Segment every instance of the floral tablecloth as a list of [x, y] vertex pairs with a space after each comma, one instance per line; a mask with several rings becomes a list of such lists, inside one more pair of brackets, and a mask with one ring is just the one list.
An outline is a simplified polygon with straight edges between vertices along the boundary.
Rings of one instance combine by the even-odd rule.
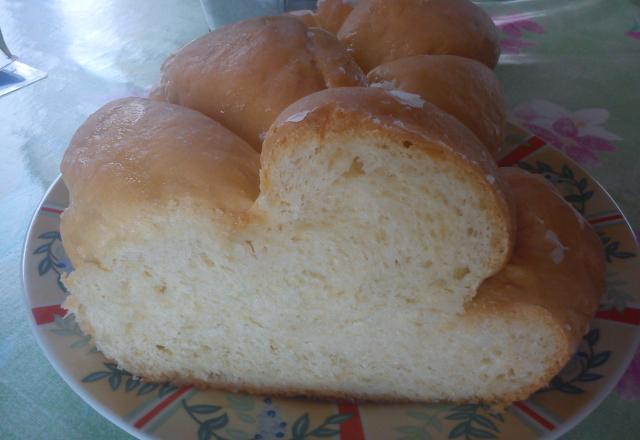
[[[172, 0], [104, 0], [88, 2], [0, 0], [0, 25], [11, 50], [27, 62], [49, 73], [48, 79], [0, 99], [0, 213], [0, 311], [0, 434], [1, 439], [32, 439], [131, 438], [85, 404], [60, 379], [40, 351], [32, 335], [22, 299], [19, 262], [22, 243], [28, 222], [42, 194], [58, 173], [59, 162], [73, 131], [88, 115], [108, 100], [127, 95], [143, 95], [155, 79], [160, 65], [169, 52], [208, 30], [197, 0], [176, 2]], [[500, 30], [503, 57], [496, 71], [501, 80], [512, 119], [580, 163], [604, 185], [619, 204], [636, 230], [640, 227], [640, 118], [640, 0], [514, 0], [478, 2], [492, 14]], [[587, 419], [565, 436], [570, 439], [638, 438], [640, 431], [640, 357], [639, 353], [614, 391]], [[639, 286], [624, 286], [625, 294], [638, 296]]]
[[[497, 73], [501, 81], [512, 119], [577, 161], [602, 183], [622, 208], [640, 240], [640, 120], [637, 115], [640, 101], [640, 2], [624, 0], [566, 1], [529, 0], [525, 1], [482, 2], [500, 29], [502, 54]], [[611, 394], [588, 418], [565, 437], [571, 439], [638, 438], [640, 425], [640, 351], [637, 351], [629, 369]], [[640, 286], [624, 286], [637, 297]]]

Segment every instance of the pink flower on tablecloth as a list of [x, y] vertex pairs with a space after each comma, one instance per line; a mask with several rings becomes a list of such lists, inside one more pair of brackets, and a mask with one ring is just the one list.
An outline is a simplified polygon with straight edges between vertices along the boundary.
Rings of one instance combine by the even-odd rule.
[[529, 33], [542, 34], [545, 32], [543, 26], [533, 20], [529, 19], [528, 15], [520, 14], [515, 15], [499, 16], [493, 18], [497, 28], [501, 31], [502, 35], [500, 42], [502, 53], [511, 54], [515, 54], [520, 53], [523, 49], [534, 46], [536, 43], [522, 39]]
[[636, 353], [624, 375], [616, 386], [615, 389], [621, 399], [628, 400], [640, 400], [640, 348]]
[[640, 40], [640, 20], [636, 19], [635, 23], [634, 24], [629, 31], [626, 32], [626, 35], [632, 38]]
[[618, 148], [610, 142], [623, 139], [600, 126], [609, 119], [609, 113], [606, 109], [596, 108], [584, 109], [572, 112], [548, 101], [534, 100], [518, 106], [513, 110], [513, 117], [532, 133], [563, 152], [578, 162], [584, 165], [597, 165], [600, 161], [599, 155], [605, 152], [613, 152]]

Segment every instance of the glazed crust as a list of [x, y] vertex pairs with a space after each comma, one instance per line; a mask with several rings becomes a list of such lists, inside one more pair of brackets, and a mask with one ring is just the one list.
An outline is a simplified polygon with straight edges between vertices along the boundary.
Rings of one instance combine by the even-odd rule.
[[358, 1], [350, 0], [319, 0], [316, 15], [316, 20], [319, 26], [334, 34], [337, 34], [340, 28], [353, 9], [353, 5]]
[[452, 55], [418, 55], [397, 60], [378, 66], [367, 75], [370, 85], [386, 88], [390, 87], [417, 94], [427, 101], [455, 117], [474, 133], [494, 157], [502, 145], [506, 123], [506, 112], [499, 83], [492, 70], [474, 60]]
[[167, 59], [163, 65], [160, 79], [150, 93], [150, 98], [182, 105], [199, 111], [213, 118], [248, 142], [255, 150], [260, 151], [263, 137], [271, 123], [285, 107], [300, 98], [313, 92], [329, 87], [362, 85], [365, 81], [362, 71], [334, 36], [319, 28], [308, 28], [297, 18], [289, 16], [257, 18], [222, 27], [195, 40]]
[[284, 14], [286, 16], [292, 17], [298, 19], [308, 27], [323, 27], [319, 24], [317, 15], [314, 11], [310, 10], [294, 10], [296, 11], [291, 11]]
[[553, 330], [562, 348], [553, 358], [545, 360], [546, 372], [530, 384], [512, 395], [498, 397], [500, 401], [509, 402], [525, 398], [548, 383], [570, 359], [588, 328], [604, 291], [605, 269], [604, 253], [597, 234], [575, 209], [565, 201], [552, 184], [539, 175], [534, 175], [515, 168], [500, 168], [500, 175], [512, 191], [517, 221], [516, 242], [512, 258], [504, 269], [481, 285], [477, 295], [467, 306], [463, 320], [512, 315], [517, 320], [534, 316], [547, 328]]
[[69, 190], [71, 203], [61, 216], [61, 231], [66, 252], [76, 268], [81, 262], [98, 260], [97, 255], [108, 254], [110, 245], [118, 242], [118, 236], [125, 235], [131, 225], [127, 224], [135, 211], [146, 207], [158, 211], [170, 201], [188, 197], [194, 202], [212, 210], [219, 209], [231, 212], [244, 212], [250, 208], [258, 194], [258, 178], [259, 156], [248, 144], [213, 120], [197, 112], [181, 106], [139, 98], [124, 98], [110, 103], [94, 114], [78, 129], [65, 153], [61, 166], [64, 182]]
[[516, 246], [509, 264], [495, 276], [486, 280], [480, 287], [478, 294], [470, 304], [469, 311], [486, 310], [496, 312], [521, 304], [538, 306], [547, 310], [562, 329], [571, 351], [575, 348], [586, 331], [596, 309], [604, 287], [605, 263], [600, 240], [592, 228], [573, 207], [566, 202], [553, 186], [542, 177], [514, 168], [500, 168], [499, 173], [512, 192], [517, 218]]
[[496, 66], [499, 55], [498, 33], [490, 17], [480, 8], [468, 0], [360, 0], [346, 18], [337, 35], [352, 51], [354, 57], [366, 73], [382, 63], [410, 56], [425, 54], [450, 54], [474, 59], [492, 68]]

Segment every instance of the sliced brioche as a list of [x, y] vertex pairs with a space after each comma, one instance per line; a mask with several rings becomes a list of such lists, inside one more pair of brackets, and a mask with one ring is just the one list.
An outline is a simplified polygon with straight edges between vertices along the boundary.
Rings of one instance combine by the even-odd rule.
[[199, 111], [213, 118], [244, 139], [259, 151], [265, 133], [272, 122], [285, 107], [298, 99], [311, 93], [329, 87], [364, 85], [364, 76], [361, 70], [334, 36], [319, 28], [308, 28], [299, 20], [290, 16], [252, 18], [251, 19], [219, 28], [195, 40], [167, 59], [163, 65], [160, 78], [150, 93], [151, 98], [182, 105]]
[[359, 0], [344, 21], [337, 35], [352, 51], [353, 56], [366, 73], [380, 64], [409, 56], [427, 54], [450, 54], [475, 59], [491, 68], [496, 66], [499, 55], [498, 33], [492, 20], [483, 10], [468, 0]]
[[367, 76], [370, 86], [395, 89], [417, 94], [429, 102], [455, 117], [472, 131], [495, 156], [503, 142], [506, 123], [506, 113], [499, 83], [492, 70], [475, 60], [451, 55], [420, 55], [401, 59], [380, 65], [371, 71]]
[[[313, 224], [319, 221], [341, 237], [336, 242], [352, 245], [356, 254], [349, 259], [353, 262], [362, 261], [361, 277], [371, 277], [386, 286], [379, 292], [410, 293], [411, 302], [419, 291], [430, 292], [423, 301], [444, 315], [461, 311], [463, 303], [472, 297], [479, 282], [506, 263], [511, 250], [513, 226], [511, 211], [492, 158], [472, 134], [453, 118], [413, 95], [398, 91], [357, 88], [336, 88], [315, 93], [300, 100], [286, 109], [273, 124], [264, 143], [261, 158], [261, 194], [255, 206], [281, 218], [278, 222]], [[368, 237], [374, 237], [381, 249], [366, 251]], [[398, 278], [390, 269], [399, 269], [405, 279], [387, 284], [390, 278]], [[412, 279], [407, 287], [401, 287], [407, 280]], [[364, 259], [359, 253], [369, 254]]]
[[[569, 359], [593, 315], [603, 288], [604, 264], [601, 246], [592, 228], [541, 178], [510, 169], [499, 172], [513, 192], [518, 220], [518, 238], [513, 257], [505, 269], [483, 283], [461, 317], [434, 326], [430, 314], [417, 305], [398, 304], [390, 295], [378, 311], [366, 305], [374, 299], [366, 297], [345, 311], [331, 305], [341, 298], [309, 295], [302, 298], [288, 297], [294, 304], [282, 303], [280, 296], [223, 296], [203, 293], [197, 288], [210, 283], [208, 269], [199, 267], [198, 255], [190, 256], [192, 278], [181, 288], [190, 291], [189, 297], [167, 287], [167, 281], [182, 281], [180, 261], [173, 270], [164, 271], [152, 265], [146, 275], [128, 255], [121, 263], [121, 272], [82, 267], [82, 272], [67, 280], [74, 292], [65, 305], [76, 313], [83, 328], [95, 336], [101, 348], [131, 370], [155, 380], [170, 380], [253, 392], [406, 401], [464, 401], [479, 400], [503, 403], [523, 399], [550, 380]], [[143, 250], [149, 264], [166, 262], [165, 248], [161, 244]], [[203, 246], [197, 231], [175, 250], [182, 251], [191, 243], [199, 253]], [[272, 319], [294, 318], [276, 325]], [[237, 303], [234, 314], [226, 314], [233, 303]], [[131, 284], [148, 289], [135, 292]], [[293, 317], [289, 308], [301, 307]]]
[[[150, 379], [162, 379], [265, 392], [406, 400], [463, 399], [482, 394], [477, 383], [459, 388], [447, 377], [468, 343], [448, 330], [482, 280], [501, 269], [509, 257], [513, 237], [511, 211], [493, 161], [477, 139], [456, 120], [414, 96], [364, 88], [341, 88], [317, 92], [288, 108], [269, 131], [261, 159], [260, 194], [254, 204], [257, 154], [221, 126], [192, 111], [164, 103], [132, 98], [103, 107], [77, 132], [61, 166], [73, 201], [62, 217], [62, 236], [76, 270], [64, 281], [72, 293], [66, 303], [103, 352], [130, 371]], [[175, 148], [169, 148], [171, 131], [176, 135]]]

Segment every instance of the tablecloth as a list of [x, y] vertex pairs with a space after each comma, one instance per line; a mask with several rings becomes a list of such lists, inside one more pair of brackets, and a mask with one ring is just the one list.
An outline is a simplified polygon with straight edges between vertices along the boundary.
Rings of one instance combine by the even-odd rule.
[[[26, 229], [40, 198], [58, 173], [59, 162], [73, 132], [89, 114], [109, 100], [128, 95], [144, 95], [153, 82], [166, 55], [208, 30], [199, 2], [164, 0], [96, 0], [89, 2], [70, 0], [0, 1], [0, 26], [12, 51], [26, 62], [48, 72], [48, 79], [0, 99], [0, 312], [0, 439], [122, 439], [131, 437], [94, 411], [67, 387], [41, 352], [30, 330], [20, 280], [20, 255]], [[640, 117], [640, 0], [515, 0], [478, 2], [492, 14], [499, 28], [503, 55], [496, 71], [502, 84], [511, 118], [576, 160], [591, 172], [619, 203], [634, 227], [640, 227]], [[640, 357], [638, 353], [618, 386], [588, 418], [565, 436], [569, 439], [638, 438], [640, 431]]]

